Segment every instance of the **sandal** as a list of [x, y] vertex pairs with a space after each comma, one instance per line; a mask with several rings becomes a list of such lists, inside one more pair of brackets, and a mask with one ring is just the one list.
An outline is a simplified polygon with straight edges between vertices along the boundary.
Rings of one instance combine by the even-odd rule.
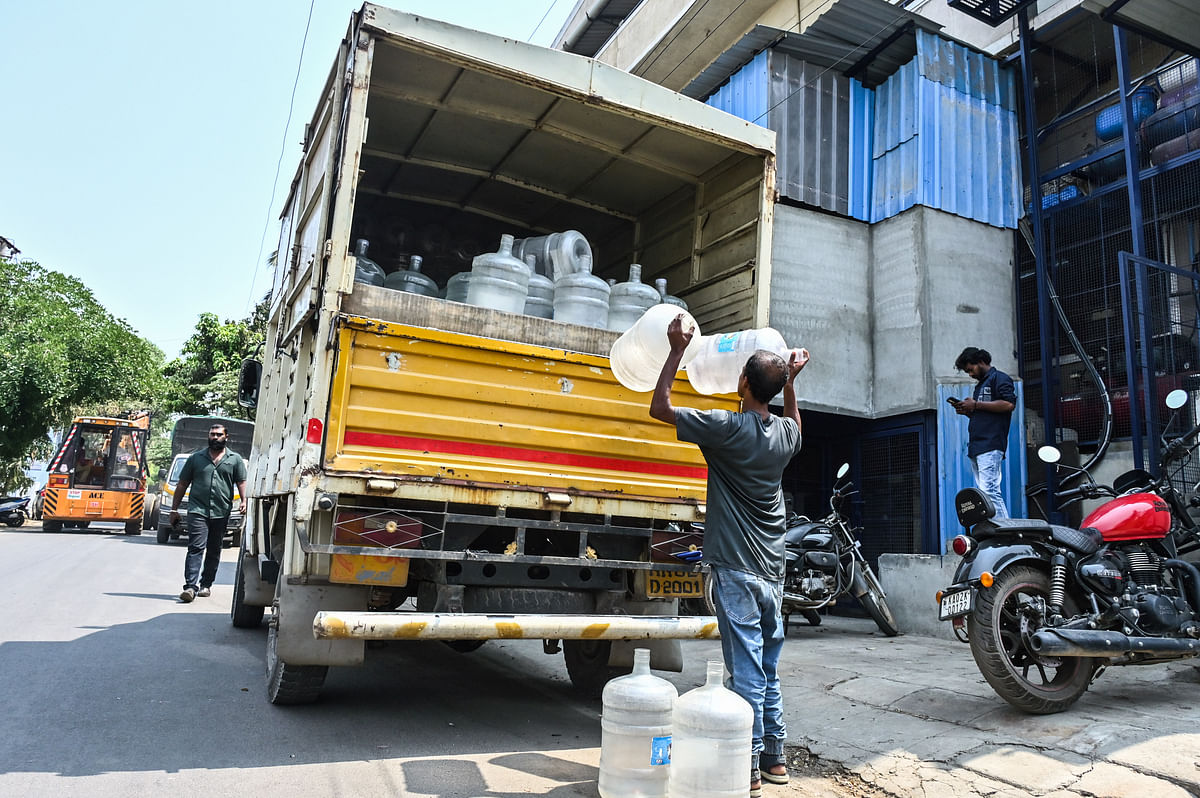
[[[783, 763], [779, 763], [761, 771], [761, 778], [768, 782], [779, 785], [787, 784], [789, 781], [789, 775], [786, 767]], [[775, 772], [778, 768], [783, 772]]]
[[749, 794], [750, 798], [762, 798], [763, 793], [761, 775], [759, 769], [751, 769], [751, 778]]

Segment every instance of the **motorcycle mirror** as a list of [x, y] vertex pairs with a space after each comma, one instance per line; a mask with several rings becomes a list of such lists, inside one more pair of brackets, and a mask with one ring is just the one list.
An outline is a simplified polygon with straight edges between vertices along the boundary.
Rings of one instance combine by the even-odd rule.
[[848, 463], [843, 463], [836, 473], [836, 478], [840, 480], [840, 479], [844, 478], [849, 471], [850, 467]]
[[1061, 457], [1061, 453], [1056, 447], [1049, 445], [1044, 445], [1038, 449], [1037, 454], [1038, 458], [1043, 462], [1049, 464], [1059, 463]]
[[1187, 393], [1181, 389], [1175, 389], [1168, 393], [1165, 399], [1165, 403], [1168, 408], [1174, 410], [1178, 409], [1187, 403]]

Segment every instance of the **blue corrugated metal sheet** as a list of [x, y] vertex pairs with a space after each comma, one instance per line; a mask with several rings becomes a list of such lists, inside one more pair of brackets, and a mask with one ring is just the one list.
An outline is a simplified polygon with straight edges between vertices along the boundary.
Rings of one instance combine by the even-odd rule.
[[782, 196], [843, 215], [849, 214], [850, 83], [845, 76], [837, 72], [821, 68], [781, 52], [771, 50], [769, 55], [771, 109], [768, 115], [768, 126], [777, 133], [777, 185]]
[[770, 107], [769, 88], [768, 51], [764, 50], [731, 76], [728, 81], [706, 100], [707, 104], [750, 122], [767, 127], [767, 113]]
[[954, 65], [943, 58], [932, 71], [950, 82], [946, 83], [921, 76], [922, 56], [917, 57], [875, 90], [876, 102], [874, 131], [871, 222], [881, 221], [919, 204], [1004, 228], [1015, 228], [1020, 212], [1021, 189], [1016, 111], [984, 100], [988, 96], [1012, 99], [1001, 87], [1006, 83], [998, 75], [988, 78], [990, 70], [975, 64], [984, 57], [971, 54], [959, 45], [953, 45], [938, 52], [962, 52], [972, 56]]
[[997, 105], [1004, 109], [1015, 111], [1016, 107], [1015, 75], [1012, 70], [1003, 68], [997, 60], [940, 37], [925, 30], [916, 30], [917, 54], [916, 61], [918, 73], [923, 77], [980, 100], [989, 105]]
[[865, 88], [856, 80], [850, 80], [849, 157], [848, 190], [850, 217], [869, 222], [872, 203], [872, 149], [875, 107], [875, 91]]
[[[945, 384], [937, 386], [938, 428], [938, 509], [941, 538], [940, 552], [945, 553], [948, 542], [962, 531], [957, 519], [954, 498], [960, 489], [975, 485], [967, 453], [967, 423], [965, 418], [958, 415], [944, 400], [949, 396], [964, 398], [970, 396], [973, 387], [969, 384]], [[1001, 489], [1011, 517], [1027, 517], [1027, 504], [1025, 494], [1026, 457], [1023, 392], [1023, 381], [1014, 380], [1018, 399], [1010, 428]]]

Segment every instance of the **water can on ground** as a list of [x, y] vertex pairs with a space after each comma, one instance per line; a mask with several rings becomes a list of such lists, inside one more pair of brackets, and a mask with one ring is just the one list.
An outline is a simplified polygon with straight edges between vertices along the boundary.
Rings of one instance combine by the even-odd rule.
[[623, 386], [636, 392], [648, 392], [653, 390], [670, 351], [667, 329], [672, 320], [681, 315], [683, 331], [693, 330], [692, 340], [684, 351], [680, 366], [687, 366], [700, 350], [702, 338], [698, 324], [687, 311], [677, 306], [663, 303], [650, 308], [627, 330], [615, 341], [610, 351], [610, 366], [614, 375]]
[[608, 329], [617, 332], [628, 330], [650, 307], [660, 303], [661, 298], [654, 287], [641, 282], [641, 264], [631, 264], [629, 268], [629, 280], [612, 286], [609, 302]]
[[685, 301], [678, 297], [667, 293], [667, 282], [666, 278], [656, 278], [654, 282], [662, 303], [675, 305], [686, 310], [688, 307]]
[[605, 281], [591, 273], [591, 258], [586, 256], [587, 269], [564, 275], [554, 281], [554, 320], [599, 328], [606, 328], [609, 306], [610, 287]]
[[446, 286], [445, 299], [466, 304], [471, 271], [463, 271], [451, 276], [448, 280]]
[[704, 337], [695, 356], [687, 366], [687, 376], [690, 383], [697, 392], [708, 395], [736, 393], [739, 378], [748, 359], [757, 350], [765, 350], [780, 355], [787, 363], [791, 352], [780, 333], [769, 327]]
[[672, 745], [668, 795], [672, 798], [745, 798], [748, 792], [752, 759], [753, 709], [742, 697], [723, 686], [724, 668], [720, 661], [708, 661], [707, 683], [677, 698], [672, 716]]
[[637, 648], [634, 652], [634, 664], [631, 674], [610, 681], [604, 688], [602, 698], [602, 735], [598, 787], [601, 798], [666, 798], [669, 777], [673, 706], [678, 692], [672, 683], [651, 674], [649, 649]]
[[[590, 271], [591, 267], [592, 250], [588, 241], [582, 234], [574, 230], [568, 230], [564, 232], [515, 240], [513, 254], [523, 260], [529, 256], [535, 257], [535, 271], [554, 280], [564, 275], [584, 271]], [[586, 255], [588, 259], [586, 266], [583, 259]]]
[[363, 283], [378, 286], [384, 286], [386, 277], [384, 270], [374, 261], [367, 257], [369, 243], [368, 239], [357, 239], [354, 252], [356, 261], [355, 270], [355, 282]]
[[408, 268], [395, 271], [386, 276], [384, 285], [392, 289], [434, 297], [441, 296], [438, 287], [434, 280], [421, 272], [422, 257], [414, 254], [410, 259]]
[[534, 270], [534, 256], [527, 255], [523, 258], [529, 266], [531, 271], [524, 314], [530, 316], [549, 319], [553, 318], [554, 283], [551, 279], [539, 273]]
[[496, 253], [485, 253], [474, 258], [468, 287], [467, 304], [520, 314], [524, 311], [530, 274], [528, 265], [512, 255], [513, 237], [505, 233], [502, 237], [499, 249]]

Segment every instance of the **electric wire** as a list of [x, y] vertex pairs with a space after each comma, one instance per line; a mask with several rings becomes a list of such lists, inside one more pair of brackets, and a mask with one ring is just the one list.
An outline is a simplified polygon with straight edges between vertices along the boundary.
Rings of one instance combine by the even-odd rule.
[[527, 42], [531, 42], [534, 37], [551, 12], [558, 3], [559, 0], [551, 0], [550, 4], [533, 30], [526, 39]]
[[265, 239], [270, 225], [274, 200], [276, 195], [278, 181], [284, 156], [286, 152], [288, 130], [293, 116], [295, 97], [301, 72], [313, 10], [316, 0], [311, 0], [301, 44], [297, 67], [290, 98], [288, 112], [284, 127], [282, 139], [266, 215], [250, 283], [250, 290], [246, 304], [246, 310], [250, 311], [256, 293], [254, 286], [262, 256]]

